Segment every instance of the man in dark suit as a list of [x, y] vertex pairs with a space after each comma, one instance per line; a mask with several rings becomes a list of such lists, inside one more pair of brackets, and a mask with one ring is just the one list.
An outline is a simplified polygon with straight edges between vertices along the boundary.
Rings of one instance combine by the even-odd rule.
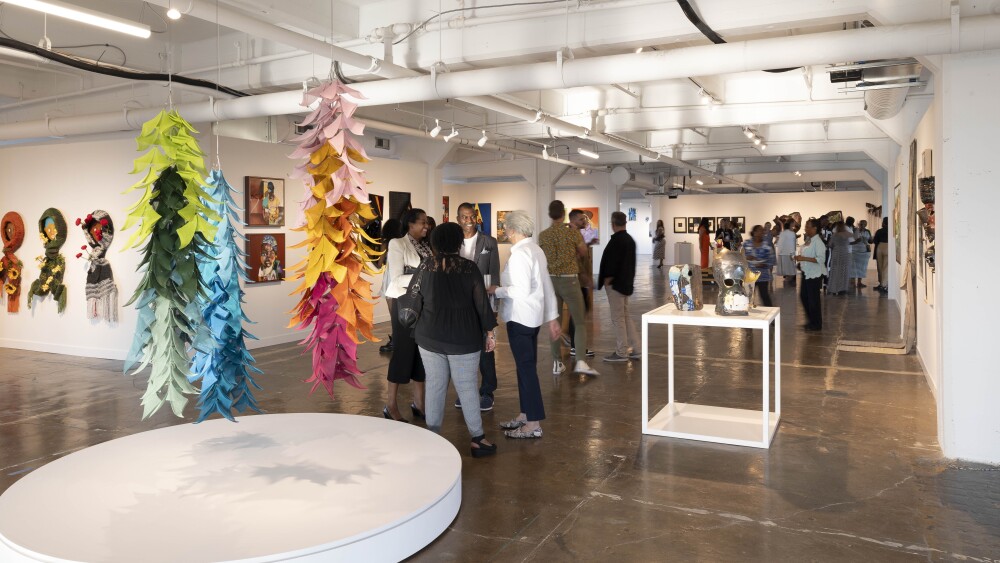
[[[486, 286], [499, 285], [500, 281], [500, 275], [499, 252], [497, 240], [493, 237], [479, 231], [476, 219], [477, 215], [475, 205], [471, 203], [465, 202], [458, 207], [457, 218], [465, 237], [460, 252], [461, 256], [476, 263], [480, 271], [484, 275]], [[494, 403], [494, 393], [497, 387], [497, 380], [495, 364], [495, 353], [485, 351], [485, 343], [480, 358], [480, 370], [482, 377], [482, 383], [480, 389], [480, 411], [491, 411]], [[455, 408], [462, 408], [461, 403], [456, 399]]]

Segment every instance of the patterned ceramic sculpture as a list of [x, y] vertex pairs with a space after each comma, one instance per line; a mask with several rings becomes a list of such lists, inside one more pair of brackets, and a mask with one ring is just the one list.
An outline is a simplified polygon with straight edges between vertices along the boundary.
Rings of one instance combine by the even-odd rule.
[[696, 264], [682, 264], [671, 266], [668, 272], [668, 278], [675, 306], [680, 311], [690, 311], [701, 310], [703, 306], [702, 293], [702, 276], [700, 266]]
[[717, 254], [714, 269], [714, 278], [718, 287], [718, 299], [716, 305], [716, 312], [720, 315], [733, 316], [748, 315], [752, 295], [748, 286], [752, 286], [744, 280], [751, 271], [745, 257], [742, 253], [727, 250], [723, 250]]

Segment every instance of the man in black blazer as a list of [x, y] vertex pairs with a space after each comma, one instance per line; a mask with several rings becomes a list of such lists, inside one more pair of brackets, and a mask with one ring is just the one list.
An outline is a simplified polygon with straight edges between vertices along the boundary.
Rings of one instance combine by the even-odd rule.
[[[499, 252], [497, 240], [493, 237], [479, 231], [475, 216], [475, 204], [464, 202], [458, 207], [457, 218], [465, 237], [463, 245], [460, 249], [460, 255], [475, 262], [484, 276], [490, 276], [485, 282], [487, 287], [500, 284], [500, 275]], [[494, 393], [497, 387], [497, 380], [495, 364], [495, 353], [485, 351], [485, 343], [480, 358], [480, 370], [482, 377], [482, 383], [480, 389], [480, 411], [491, 411], [494, 403]], [[462, 408], [461, 403], [456, 399], [455, 408]]]

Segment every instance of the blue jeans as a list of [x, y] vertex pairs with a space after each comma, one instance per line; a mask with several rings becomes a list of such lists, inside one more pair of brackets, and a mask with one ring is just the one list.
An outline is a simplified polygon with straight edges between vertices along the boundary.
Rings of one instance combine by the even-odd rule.
[[540, 421], [544, 419], [545, 415], [537, 369], [537, 346], [539, 327], [528, 327], [512, 321], [508, 321], [507, 326], [508, 341], [515, 360], [521, 412], [525, 413], [527, 421]]
[[484, 434], [480, 410], [476, 408], [479, 404], [478, 375], [480, 352], [460, 355], [449, 355], [433, 352], [420, 347], [419, 350], [426, 375], [425, 400], [425, 420], [428, 429], [439, 434], [444, 414], [449, 378], [454, 385], [462, 404], [471, 407], [461, 409], [471, 436], [476, 437]]

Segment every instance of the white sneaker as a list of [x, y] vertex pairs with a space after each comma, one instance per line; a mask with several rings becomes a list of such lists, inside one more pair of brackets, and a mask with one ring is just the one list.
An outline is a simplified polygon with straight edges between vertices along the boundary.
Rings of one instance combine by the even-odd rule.
[[582, 360], [578, 360], [575, 365], [574, 372], [583, 374], [588, 375], [595, 376], [599, 375], [599, 372], [589, 366], [586, 362]]
[[553, 369], [552, 371], [553, 375], [559, 375], [565, 371], [565, 365], [560, 360], [555, 360], [553, 363]]

